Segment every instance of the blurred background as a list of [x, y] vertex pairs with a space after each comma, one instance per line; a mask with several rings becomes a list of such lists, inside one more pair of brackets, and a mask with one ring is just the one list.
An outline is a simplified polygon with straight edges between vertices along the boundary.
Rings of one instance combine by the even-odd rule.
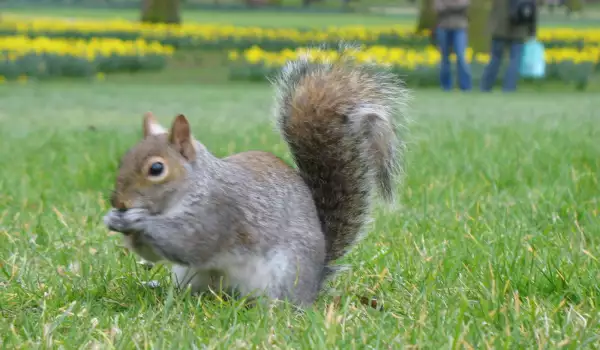
[[[437, 23], [433, 0], [109, 0], [0, 0], [0, 33], [4, 60], [0, 60], [0, 80], [21, 80], [79, 76], [106, 79], [124, 73], [138, 72], [140, 79], [177, 81], [186, 80], [219, 83], [233, 81], [263, 81], [288, 58], [293, 56], [304, 47], [318, 43], [334, 43], [341, 39], [362, 44], [361, 59], [391, 66], [414, 87], [439, 87], [439, 64], [441, 57], [432, 31]], [[529, 84], [537, 87], [568, 83], [578, 88], [588, 88], [595, 80], [600, 40], [600, 0], [539, 0], [540, 14], [537, 37], [545, 49], [546, 72]], [[492, 0], [472, 0], [469, 9], [468, 45], [465, 55], [471, 67], [475, 87], [488, 61], [491, 39], [488, 29]], [[86, 39], [74, 47], [59, 43], [61, 39]], [[501, 73], [496, 85], [503, 84]], [[44, 51], [44, 57], [34, 54]]]

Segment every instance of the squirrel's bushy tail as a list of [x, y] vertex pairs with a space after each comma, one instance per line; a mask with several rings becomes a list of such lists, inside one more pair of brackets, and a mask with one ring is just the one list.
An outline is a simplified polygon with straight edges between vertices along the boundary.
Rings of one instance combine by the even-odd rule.
[[326, 239], [328, 263], [345, 255], [361, 234], [369, 218], [372, 196], [377, 188], [385, 199], [393, 200], [394, 180], [399, 170], [403, 144], [397, 132], [402, 123], [402, 108], [407, 98], [407, 91], [393, 74], [378, 67], [357, 64], [350, 58], [343, 58], [327, 63], [312, 63], [306, 56], [287, 63], [277, 78], [273, 80], [277, 93], [275, 111], [279, 128], [289, 147], [300, 174], [311, 189]]

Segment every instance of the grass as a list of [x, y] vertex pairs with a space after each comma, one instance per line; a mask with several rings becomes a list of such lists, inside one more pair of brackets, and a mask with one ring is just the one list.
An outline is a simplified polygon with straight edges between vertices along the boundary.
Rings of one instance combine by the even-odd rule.
[[[288, 307], [244, 309], [239, 301], [224, 301], [214, 296], [195, 297], [173, 290], [166, 267], [160, 266], [148, 271], [136, 264], [136, 258], [121, 247], [119, 235], [110, 235], [100, 220], [108, 208], [107, 195], [113, 184], [117, 163], [122, 153], [141, 136], [141, 113], [152, 109], [166, 125], [177, 112], [189, 116], [195, 135], [219, 157], [250, 149], [269, 150], [291, 162], [283, 142], [271, 128], [269, 116], [272, 92], [261, 84], [228, 84], [219, 53], [200, 57], [177, 56], [168, 72], [109, 76], [105, 82], [68, 81], [22, 85], [0, 85], [0, 165], [4, 170], [0, 183], [0, 345], [4, 348], [279, 348], [597, 348], [600, 340], [600, 226], [598, 197], [600, 166], [600, 104], [596, 92], [532, 91], [531, 87], [517, 94], [446, 94], [430, 90], [414, 91], [405, 178], [398, 190], [401, 205], [395, 210], [378, 209], [368, 237], [341, 262], [353, 267], [329, 283], [314, 307], [299, 315]], [[297, 14], [186, 12], [185, 19], [216, 23], [273, 25], [386, 24], [399, 17], [322, 14], [303, 18]], [[14, 12], [35, 15], [117, 17], [136, 18], [136, 11], [38, 9]], [[375, 297], [385, 308], [380, 312], [360, 303], [360, 296]], [[158, 289], [143, 285], [148, 280], [159, 280]]]
[[[262, 85], [213, 84], [143, 84], [109, 80], [102, 83], [68, 82], [0, 86], [0, 165], [3, 170], [0, 185], [0, 347], [5, 348], [245, 348], [495, 348], [596, 348], [600, 337], [600, 226], [598, 197], [600, 166], [600, 102], [594, 93], [447, 94], [430, 91], [414, 91], [404, 184], [398, 188], [400, 204], [398, 210], [377, 210], [368, 237], [342, 261], [353, 268], [329, 283], [314, 307], [299, 315], [288, 307], [243, 309], [239, 301], [223, 301], [213, 296], [195, 297], [174, 291], [163, 266], [147, 271], [136, 264], [136, 258], [121, 247], [119, 235], [110, 235], [100, 221], [108, 206], [106, 197], [113, 184], [118, 159], [141, 135], [141, 113], [152, 109], [166, 125], [177, 112], [189, 116], [194, 134], [218, 156], [251, 149], [269, 150], [291, 161], [285, 147], [269, 123], [271, 91]], [[376, 297], [385, 309], [379, 312], [358, 302], [359, 296]], [[142, 283], [158, 279], [160, 287], [152, 289]], [[341, 297], [339, 306], [331, 307], [335, 297]]]
[[[362, 13], [358, 14], [332, 13], [314, 13], [308, 14], [289, 12], [252, 11], [251, 16], [248, 12], [240, 11], [206, 11], [186, 10], [182, 12], [182, 21], [198, 22], [209, 24], [232, 24], [242, 26], [287, 27], [295, 27], [314, 26], [321, 27], [333, 25], [390, 25], [414, 22], [414, 15], [386, 16]], [[139, 20], [139, 11], [127, 9], [115, 9], [63, 8], [59, 7], [55, 8], [39, 8], [28, 7], [24, 8], [10, 8], [6, 12], [20, 15], [102, 19], [111, 18], [123, 18], [133, 20]]]
[[[253, 11], [222, 11], [212, 10], [208, 11], [186, 10], [182, 11], [182, 18], [184, 22], [197, 22], [211, 24], [229, 24], [241, 26], [280, 27], [318, 27], [350, 25], [363, 25], [367, 26], [382, 25], [396, 25], [400, 24], [411, 25], [416, 23], [416, 14], [408, 8], [397, 14], [389, 15], [362, 13], [312, 13], [308, 14], [291, 12]], [[122, 18], [133, 20], [139, 20], [139, 10], [131, 9], [64, 7], [49, 7], [42, 5], [10, 7], [2, 12], [30, 16], [45, 16], [75, 18], [107, 19]], [[597, 26], [599, 16], [597, 11], [586, 12], [584, 17], [567, 18], [561, 11], [553, 14], [542, 13], [540, 17], [540, 27], [559, 27], [592, 28]]]

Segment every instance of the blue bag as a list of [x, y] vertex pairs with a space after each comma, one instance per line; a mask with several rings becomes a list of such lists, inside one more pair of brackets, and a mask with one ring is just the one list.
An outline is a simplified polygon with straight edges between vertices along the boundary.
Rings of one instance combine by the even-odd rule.
[[546, 62], [545, 61], [545, 52], [543, 44], [535, 39], [531, 39], [524, 44], [523, 51], [523, 55], [520, 68], [520, 76], [528, 78], [543, 78], [545, 75]]

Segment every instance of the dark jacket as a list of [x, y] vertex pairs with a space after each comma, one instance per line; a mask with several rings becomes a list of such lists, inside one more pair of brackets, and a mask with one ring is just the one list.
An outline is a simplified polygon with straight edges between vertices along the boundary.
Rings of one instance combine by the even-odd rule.
[[531, 36], [535, 36], [537, 25], [538, 11], [536, 6], [535, 22], [531, 25], [515, 25], [511, 24], [509, 14], [509, 4], [510, 0], [493, 0], [493, 2], [489, 19], [489, 27], [492, 37], [500, 39], [506, 39], [520, 41], [524, 41]]
[[470, 0], [434, 0], [434, 6], [437, 16], [437, 24], [440, 28], [449, 29], [465, 29], [468, 25], [467, 11], [470, 4]]

